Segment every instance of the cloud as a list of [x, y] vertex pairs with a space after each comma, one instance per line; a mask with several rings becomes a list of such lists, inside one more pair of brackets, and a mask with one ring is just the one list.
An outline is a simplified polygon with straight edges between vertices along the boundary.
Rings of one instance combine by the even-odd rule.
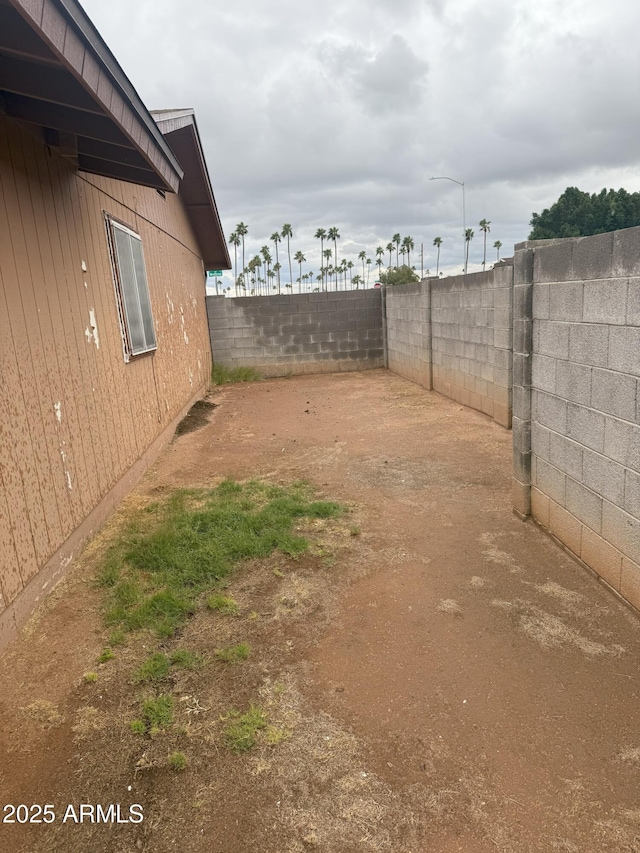
[[[284, 221], [293, 223], [295, 248], [314, 258], [320, 247], [312, 237], [318, 227], [339, 226], [347, 256], [385, 244], [396, 230], [409, 235], [429, 254], [434, 236], [444, 237], [442, 262], [454, 270], [461, 259], [461, 190], [451, 182], [429, 182], [431, 175], [446, 175], [466, 182], [467, 222], [476, 228], [481, 217], [491, 220], [491, 237], [502, 241], [506, 250], [527, 236], [532, 212], [548, 207], [569, 184], [594, 192], [606, 185], [640, 190], [640, 108], [637, 97], [640, 80], [640, 57], [631, 34], [640, 29], [640, 7], [625, 0], [536, 0], [335, 0], [302, 6], [298, 0], [245, 0], [242, 5], [166, 0], [84, 0], [85, 8], [149, 108], [194, 106], [223, 222], [228, 234], [240, 219], [249, 225], [247, 251], [255, 252]], [[471, 259], [482, 260], [477, 239], [471, 247]]]

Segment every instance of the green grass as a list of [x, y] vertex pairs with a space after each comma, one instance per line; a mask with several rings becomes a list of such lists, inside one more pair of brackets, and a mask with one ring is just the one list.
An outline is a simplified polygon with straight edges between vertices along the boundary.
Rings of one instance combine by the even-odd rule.
[[248, 711], [244, 714], [234, 711], [230, 712], [225, 718], [226, 722], [223, 732], [227, 746], [236, 752], [246, 752], [255, 746], [258, 732], [266, 727], [268, 720], [263, 710], [259, 707], [251, 705]]
[[207, 600], [207, 607], [211, 610], [219, 612], [225, 615], [235, 615], [240, 611], [237, 602], [232, 598], [218, 593], [210, 596]]
[[177, 649], [168, 655], [161, 652], [153, 653], [134, 674], [134, 681], [144, 683], [161, 681], [167, 677], [172, 667], [190, 670], [196, 669], [203, 665], [204, 661], [202, 657], [186, 649]]
[[[224, 481], [214, 490], [177, 490], [157, 505], [153, 513], [142, 512], [132, 519], [124, 532], [108, 551], [98, 581], [107, 589], [105, 613], [107, 624], [124, 632], [147, 628], [164, 637], [171, 636], [197, 608], [202, 593], [213, 593], [240, 560], [267, 557], [276, 550], [293, 558], [309, 548], [307, 540], [293, 532], [294, 521], [301, 518], [328, 518], [340, 515], [343, 509], [336, 503], [314, 500], [307, 485], [297, 483], [287, 489], [254, 481], [242, 485], [233, 481]], [[211, 597], [207, 606], [225, 612]]]
[[261, 374], [253, 368], [245, 367], [227, 368], [218, 364], [214, 364], [212, 370], [212, 384], [219, 385], [243, 382], [259, 381], [263, 378]]
[[215, 657], [222, 662], [230, 663], [234, 663], [245, 660], [249, 657], [251, 650], [250, 645], [246, 643], [241, 643], [224, 648], [215, 651]]
[[98, 663], [105, 663], [110, 660], [112, 660], [115, 656], [111, 648], [107, 647], [101, 652], [98, 658]]
[[168, 764], [171, 769], [175, 771], [181, 771], [185, 769], [188, 762], [186, 757], [183, 752], [173, 752], [168, 758]]
[[[142, 706], [142, 720], [146, 731], [153, 735], [165, 729], [171, 725], [173, 721], [173, 707], [174, 701], [172, 697], [168, 695], [161, 695], [159, 697], [145, 701]], [[132, 730], [137, 731], [134, 727], [140, 721], [133, 721], [132, 726]]]

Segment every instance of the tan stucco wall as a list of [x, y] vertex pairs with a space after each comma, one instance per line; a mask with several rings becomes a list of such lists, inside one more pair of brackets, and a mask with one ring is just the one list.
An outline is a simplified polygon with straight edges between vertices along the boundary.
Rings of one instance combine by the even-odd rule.
[[[181, 201], [173, 194], [163, 198], [156, 190], [76, 172], [71, 165], [12, 122], [0, 116], [0, 640], [14, 629], [21, 596], [31, 599], [41, 571], [59, 553], [61, 563], [68, 562], [70, 549], [63, 546], [105, 500], [112, 503], [118, 485], [162, 437], [168, 441], [173, 423], [210, 380], [210, 358], [202, 261]], [[104, 222], [104, 211], [129, 225], [142, 236], [158, 347], [156, 352], [125, 363]]]

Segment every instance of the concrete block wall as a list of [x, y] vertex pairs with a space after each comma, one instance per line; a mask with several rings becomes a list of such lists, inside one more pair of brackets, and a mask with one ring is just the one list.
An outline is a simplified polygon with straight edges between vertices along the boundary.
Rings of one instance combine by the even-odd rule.
[[361, 370], [383, 366], [382, 314], [380, 289], [234, 298], [208, 296], [207, 300], [211, 345], [214, 362], [230, 368], [242, 366], [255, 368], [266, 376]]
[[522, 515], [530, 514], [621, 595], [640, 610], [640, 227], [586, 238], [569, 239], [543, 244], [531, 242], [516, 246], [514, 288], [514, 508]]
[[385, 328], [387, 359], [387, 367], [394, 372], [420, 385], [428, 390], [432, 389], [431, 366], [431, 316], [430, 312], [431, 284], [428, 279], [417, 282], [386, 288], [384, 292], [385, 300]]
[[461, 403], [490, 415], [494, 420], [507, 428], [511, 427], [512, 407], [512, 300], [513, 268], [510, 263], [505, 263], [485, 272], [431, 280], [431, 317], [432, 375], [433, 389]]

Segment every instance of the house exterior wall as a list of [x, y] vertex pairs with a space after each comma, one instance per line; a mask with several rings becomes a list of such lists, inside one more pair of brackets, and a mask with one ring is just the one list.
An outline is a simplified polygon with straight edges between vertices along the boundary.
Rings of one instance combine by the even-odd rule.
[[525, 243], [516, 247], [515, 264], [514, 387], [514, 508], [522, 515], [529, 514], [627, 600], [640, 610], [640, 251], [640, 227], [583, 238]]
[[[14, 123], [0, 116], [0, 645], [9, 638], [45, 590], [49, 590], [72, 557], [172, 434], [173, 425], [208, 383], [211, 365], [202, 260], [180, 199], [169, 193], [165, 198], [152, 189], [76, 172], [65, 160]], [[158, 346], [156, 352], [125, 362], [104, 220], [105, 211], [141, 234]]]

